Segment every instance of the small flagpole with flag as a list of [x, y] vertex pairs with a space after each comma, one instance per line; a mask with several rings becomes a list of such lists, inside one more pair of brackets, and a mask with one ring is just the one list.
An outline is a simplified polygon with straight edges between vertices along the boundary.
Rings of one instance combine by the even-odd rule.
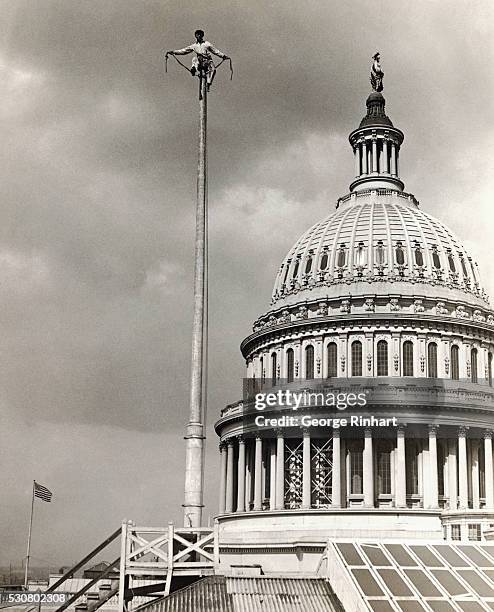
[[52, 492], [47, 488], [33, 480], [31, 508], [28, 536], [26, 560], [25, 567], [24, 587], [27, 591], [28, 581], [28, 574], [30, 555], [31, 540], [33, 519], [34, 509], [34, 500], [36, 496], [46, 502], [51, 502]]

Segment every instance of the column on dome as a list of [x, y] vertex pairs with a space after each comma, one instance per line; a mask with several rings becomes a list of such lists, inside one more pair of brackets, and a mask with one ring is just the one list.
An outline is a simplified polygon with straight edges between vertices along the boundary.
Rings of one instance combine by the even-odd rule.
[[226, 489], [226, 495], [225, 510], [227, 513], [233, 511], [233, 498], [234, 468], [234, 445], [233, 440], [229, 439], [227, 443], [227, 466]]
[[378, 161], [377, 142], [377, 138], [374, 136], [372, 139], [372, 173], [378, 173]]
[[250, 511], [251, 507], [252, 493], [252, 445], [250, 440], [247, 444], [247, 439], [246, 442], [246, 459], [245, 482], [245, 507], [246, 511]]
[[373, 459], [373, 449], [372, 430], [368, 428], [364, 430], [363, 468], [363, 485], [364, 507], [374, 507], [374, 482]]
[[391, 175], [396, 177], [397, 173], [396, 154], [396, 144], [393, 142], [391, 142], [391, 154], [390, 158], [391, 164]]
[[466, 440], [467, 428], [465, 427], [460, 427], [458, 433], [458, 466], [459, 474], [458, 472], [459, 490], [459, 509], [468, 509], [468, 479], [467, 456]]
[[456, 439], [449, 439], [448, 458], [448, 479], [449, 501], [449, 510], [456, 510], [458, 506], [458, 496], [457, 473], [457, 443]]
[[255, 455], [254, 478], [254, 510], [258, 511], [262, 509], [262, 469], [263, 465], [262, 458], [262, 438], [258, 435], [255, 440]]
[[438, 488], [438, 478], [437, 455], [437, 427], [433, 425], [430, 425], [428, 435], [429, 448], [428, 453], [428, 466], [425, 485], [427, 492], [426, 502], [423, 507], [438, 508], [439, 504], [438, 497], [439, 493]]
[[492, 431], [484, 431], [484, 454], [485, 494], [485, 506], [486, 510], [494, 510], [494, 479], [493, 458]]
[[381, 167], [383, 173], [389, 174], [389, 167], [388, 146], [388, 139], [384, 137], [382, 144], [382, 154], [381, 161], [382, 159]]
[[296, 341], [294, 344], [294, 376], [295, 380], [296, 380], [303, 376], [303, 360], [302, 345], [301, 341]]
[[332, 435], [333, 437], [332, 460], [332, 497], [331, 504], [333, 508], [341, 508], [341, 458], [340, 429], [333, 429]]
[[395, 506], [398, 508], [404, 508], [407, 506], [406, 497], [406, 463], [405, 440], [405, 427], [401, 425], [397, 429], [396, 457], [395, 470]]
[[246, 471], [245, 450], [245, 439], [241, 436], [239, 436], [238, 449], [238, 471], [237, 484], [238, 482], [237, 491], [237, 505], [236, 512], [245, 512], [245, 475]]
[[367, 148], [367, 144], [365, 140], [363, 140], [361, 145], [362, 149], [362, 175], [367, 175], [368, 173], [368, 163]]
[[322, 340], [319, 339], [314, 342], [314, 349], [315, 347], [314, 356], [314, 374], [315, 378], [324, 378], [324, 374], [323, 365], [324, 360], [323, 358], [324, 348]]
[[354, 152], [355, 170], [355, 177], [357, 178], [359, 177], [361, 173], [360, 168], [360, 145], [357, 143], [354, 148]]
[[471, 458], [471, 466], [472, 488], [472, 504], [473, 509], [480, 509], [480, 476], [479, 453], [479, 445], [478, 440], [471, 440], [470, 446]]
[[224, 443], [220, 443], [219, 447], [220, 453], [220, 482], [219, 505], [219, 513], [221, 514], [225, 512], [226, 492], [227, 465], [227, 453], [226, 448]]
[[275, 508], [281, 511], [284, 507], [284, 439], [282, 431], [278, 431], [277, 434], [276, 468], [276, 497]]
[[270, 510], [274, 510], [276, 506], [276, 483], [277, 455], [276, 440], [271, 440], [269, 448], [270, 450], [270, 504], [269, 506]]
[[302, 486], [302, 508], [307, 509], [311, 507], [311, 440], [309, 431], [304, 428], [303, 437], [303, 479]]

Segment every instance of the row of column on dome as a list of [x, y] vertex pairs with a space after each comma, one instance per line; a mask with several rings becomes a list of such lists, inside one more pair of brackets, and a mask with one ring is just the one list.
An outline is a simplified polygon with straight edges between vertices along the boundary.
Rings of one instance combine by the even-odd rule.
[[394, 177], [398, 176], [399, 146], [395, 141], [384, 138], [378, 138], [378, 136], [360, 140], [354, 145], [355, 167], [355, 175], [357, 178], [364, 175], [377, 174], [389, 174]]
[[[444, 255], [435, 245], [430, 249], [423, 249], [418, 241], [406, 246], [399, 240], [385, 247], [383, 240], [378, 240], [374, 250], [369, 250], [363, 241], [359, 241], [352, 250], [344, 242], [340, 244], [337, 250], [333, 255], [335, 261], [331, 263], [331, 253], [326, 247], [320, 256], [318, 269], [323, 279], [326, 269], [343, 269], [347, 267], [355, 267], [362, 272], [368, 266], [377, 266], [378, 271], [384, 272], [386, 265], [395, 264], [399, 270], [404, 270], [407, 266], [416, 270], [420, 276], [427, 264], [434, 270], [438, 279], [442, 278], [443, 271], [447, 271], [450, 279], [456, 283], [460, 283], [460, 267], [464, 284], [470, 288], [471, 280], [478, 289], [479, 280], [472, 257], [465, 259], [462, 253], [458, 252], [456, 264], [454, 254], [449, 248]], [[297, 278], [301, 281], [310, 278], [314, 262], [314, 257], [312, 249], [304, 258], [300, 253], [292, 260], [288, 260], [281, 272], [281, 286], [285, 287], [290, 280], [292, 288]], [[471, 274], [471, 279], [465, 262], [468, 261]], [[442, 257], [446, 257], [447, 266], [441, 261]], [[281, 288], [278, 280], [277, 289]]]
[[266, 384], [274, 386], [283, 380], [289, 383], [298, 379], [309, 380], [325, 378], [353, 376], [394, 376], [460, 379], [477, 383], [483, 381], [492, 386], [493, 351], [487, 346], [473, 347], [468, 343], [452, 341], [428, 340], [424, 337], [404, 339], [398, 334], [392, 335], [389, 340], [372, 338], [354, 339], [350, 336], [345, 336], [329, 341], [316, 340], [299, 341], [290, 346], [262, 353], [254, 357], [248, 362], [247, 377], [258, 380], [262, 387]]
[[366, 429], [360, 439], [350, 439], [341, 436], [339, 429], [334, 429], [328, 438], [314, 437], [307, 430], [301, 438], [285, 437], [280, 431], [276, 438], [248, 438], [241, 436], [227, 439], [221, 445], [220, 513], [294, 509], [335, 509], [347, 507], [446, 508], [452, 510], [473, 508], [494, 511], [494, 482], [492, 432], [485, 430], [482, 437], [467, 437], [467, 429], [459, 427], [455, 437], [441, 437], [436, 426], [430, 426], [426, 438], [406, 437], [406, 428], [399, 426], [395, 439], [374, 438], [372, 429]]

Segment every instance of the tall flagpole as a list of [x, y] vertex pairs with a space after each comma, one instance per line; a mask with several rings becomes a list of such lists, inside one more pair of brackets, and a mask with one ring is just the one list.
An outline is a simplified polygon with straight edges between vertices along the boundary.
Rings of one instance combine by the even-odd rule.
[[31, 537], [33, 520], [34, 504], [35, 481], [33, 480], [31, 509], [28, 535], [27, 548], [26, 560], [25, 567], [24, 587], [27, 591], [28, 581], [28, 572], [30, 556]]
[[200, 91], [199, 100], [199, 144], [197, 183], [195, 251], [194, 306], [192, 340], [190, 405], [189, 418], [185, 435], [186, 449], [184, 503], [184, 526], [200, 527], [202, 522], [204, 465], [204, 420], [206, 395], [206, 345], [205, 338], [207, 331], [207, 175], [207, 71], [200, 65], [199, 72]]

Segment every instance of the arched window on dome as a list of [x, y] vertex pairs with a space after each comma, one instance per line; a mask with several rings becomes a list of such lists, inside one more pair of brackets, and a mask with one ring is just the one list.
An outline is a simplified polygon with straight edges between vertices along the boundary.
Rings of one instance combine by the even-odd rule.
[[462, 256], [460, 259], [463, 275], [466, 278], [468, 278], [468, 274], [464, 258]]
[[313, 256], [309, 255], [306, 261], [305, 270], [305, 274], [309, 274], [311, 272], [312, 266], [312, 257]]
[[298, 257], [297, 260], [295, 262], [292, 275], [292, 279], [296, 279], [297, 275], [298, 275], [300, 260]]
[[478, 382], [478, 351], [476, 348], [472, 348], [471, 351], [471, 382], [476, 383]]
[[475, 283], [477, 279], [476, 274], [475, 265], [471, 257], [468, 258], [469, 260], [472, 273], [473, 280]]
[[376, 451], [377, 467], [377, 495], [391, 495], [391, 446], [389, 441], [385, 440], [379, 440], [376, 445], [377, 447]]
[[377, 344], [377, 376], [388, 376], [388, 343], [384, 340], [380, 340]]
[[450, 252], [448, 255], [448, 262], [449, 268], [452, 273], [456, 273], [456, 268], [453, 256]]
[[271, 372], [272, 386], [276, 386], [278, 381], [277, 368], [277, 354], [278, 353], [274, 352], [271, 355]]
[[439, 496], [444, 496], [445, 494], [444, 478], [445, 474], [445, 467], [447, 455], [448, 454], [445, 448], [444, 444], [442, 440], [437, 440], [437, 461], [438, 483], [438, 492]]
[[323, 253], [320, 260], [320, 270], [323, 271], [327, 269], [329, 259], [328, 252], [323, 252]]
[[327, 361], [328, 367], [327, 374], [328, 378], [337, 377], [338, 373], [337, 352], [337, 345], [335, 342], [331, 342], [327, 348]]
[[283, 280], [282, 284], [285, 285], [286, 285], [287, 280], [290, 266], [291, 260], [288, 260], [285, 265], [285, 268]]
[[419, 495], [419, 455], [420, 451], [417, 443], [414, 439], [406, 440], [406, 489], [407, 495]]
[[382, 240], [379, 240], [376, 247], [376, 264], [380, 266], [384, 265], [385, 263], [385, 251], [384, 247], [383, 242]]
[[418, 245], [414, 250], [415, 256], [415, 261], [416, 265], [421, 267], [424, 265], [424, 261], [423, 254], [421, 249]]
[[264, 385], [265, 379], [265, 375], [264, 358], [262, 355], [260, 358], [260, 378], [261, 386]]
[[456, 345], [452, 345], [450, 353], [451, 371], [451, 379], [455, 380], [459, 380], [459, 347]]
[[493, 355], [490, 351], [488, 354], [488, 363], [487, 361], [488, 367], [488, 383], [491, 388], [493, 386], [492, 381], [492, 365]]
[[314, 379], [314, 347], [311, 345], [307, 345], [305, 349], [305, 376], [308, 381]]
[[441, 264], [439, 254], [436, 248], [434, 246], [432, 254], [432, 258], [433, 264], [436, 269], [441, 269]]
[[413, 345], [413, 341], [405, 341], [403, 344], [403, 355], [402, 366], [403, 376], [414, 376], [414, 366]]
[[289, 383], [294, 381], [294, 352], [292, 348], [289, 348], [286, 353], [287, 367], [287, 382]]
[[351, 356], [352, 376], [362, 376], [362, 343], [359, 341], [354, 341], [351, 346]]
[[359, 242], [356, 249], [355, 256], [355, 265], [359, 267], [365, 267], [366, 263], [366, 254], [364, 244], [363, 242]]
[[349, 484], [350, 494], [355, 495], [362, 495], [363, 491], [363, 450], [361, 442], [351, 442], [349, 450]]
[[427, 351], [427, 356], [428, 378], [437, 378], [438, 374], [437, 363], [437, 345], [434, 341], [428, 344]]
[[405, 263], [405, 254], [401, 241], [398, 241], [395, 250], [395, 256], [397, 265], [404, 265]]
[[345, 266], [346, 264], [346, 259], [347, 255], [345, 247], [345, 245], [341, 245], [341, 246], [338, 252], [337, 261], [337, 266], [341, 268]]

